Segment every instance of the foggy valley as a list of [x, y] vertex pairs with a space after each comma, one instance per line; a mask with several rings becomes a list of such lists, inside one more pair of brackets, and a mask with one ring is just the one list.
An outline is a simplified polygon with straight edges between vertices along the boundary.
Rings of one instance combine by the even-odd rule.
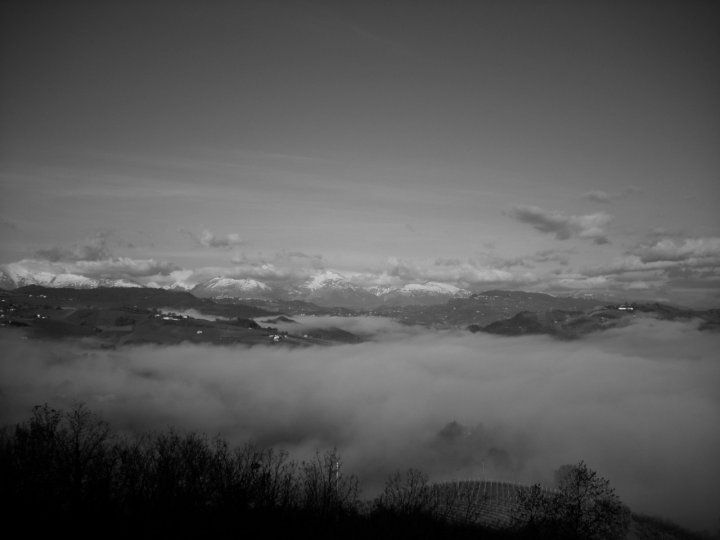
[[22, 339], [6, 331], [2, 333], [1, 418], [3, 425], [23, 420], [33, 405], [45, 403], [65, 408], [81, 401], [121, 430], [137, 433], [169, 426], [223, 436], [235, 443], [251, 441], [289, 450], [294, 457], [307, 458], [319, 449], [338, 448], [348, 469], [359, 476], [364, 495], [374, 496], [392, 471], [414, 467], [426, 472], [433, 481], [487, 478], [525, 483], [552, 483], [552, 471], [563, 464], [584, 460], [610, 480], [623, 501], [635, 511], [664, 516], [694, 529], [713, 528], [720, 485], [720, 437], [717, 431], [720, 334], [697, 331], [697, 323], [641, 319], [629, 326], [566, 342], [543, 336], [508, 338], [454, 331], [436, 331], [404, 326], [385, 319], [332, 318], [315, 322], [340, 324], [381, 337], [361, 344], [302, 348], [189, 345], [129, 347], [115, 350], [99, 350], [64, 342], [48, 343]]
[[182, 538], [536, 540], [719, 540], [720, 521], [720, 2], [709, 0], [380, 0], [196, 0], [14, 1], [0, 2], [0, 505], [7, 513], [6, 527], [28, 537]]

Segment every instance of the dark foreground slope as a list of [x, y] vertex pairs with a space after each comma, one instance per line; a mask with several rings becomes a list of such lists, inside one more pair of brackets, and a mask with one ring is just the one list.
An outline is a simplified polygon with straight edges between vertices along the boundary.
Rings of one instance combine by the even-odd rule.
[[[468, 539], [537, 538], [517, 507], [527, 508], [528, 492], [538, 496], [562, 494], [562, 486], [554, 492], [523, 485], [483, 481], [439, 484], [429, 484], [425, 475], [414, 469], [391, 475], [382, 494], [374, 500], [360, 499], [359, 479], [341, 467], [342, 459], [335, 449], [303, 462], [292, 461], [285, 452], [249, 444], [234, 448], [221, 438], [211, 439], [196, 433], [181, 434], [173, 430], [133, 437], [116, 435], [107, 424], [81, 405], [67, 412], [36, 406], [29, 420], [0, 430], [0, 500], [8, 528], [22, 530], [25, 537], [120, 538], [267, 538]], [[698, 540], [702, 537], [663, 520], [642, 516], [623, 518], [622, 536], [633, 539]], [[565, 538], [607, 539], [594, 533], [590, 536], [561, 536]], [[554, 521], [552, 531], [568, 531]]]

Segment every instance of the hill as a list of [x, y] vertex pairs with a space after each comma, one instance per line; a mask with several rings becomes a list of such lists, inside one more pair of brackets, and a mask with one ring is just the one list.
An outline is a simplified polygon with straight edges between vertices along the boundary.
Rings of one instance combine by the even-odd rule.
[[653, 304], [615, 305], [605, 306], [585, 311], [566, 311], [554, 309], [542, 312], [523, 311], [505, 319], [493, 322], [485, 326], [471, 325], [467, 328], [473, 332], [483, 332], [508, 336], [515, 336], [535, 334], [544, 334], [566, 339], [576, 338], [589, 333], [625, 325], [641, 317], [649, 317], [665, 320], [688, 320], [697, 319], [702, 321], [698, 329], [705, 330], [720, 329], [720, 310], [692, 310], [655, 303]]
[[143, 288], [122, 290], [114, 288], [76, 289], [49, 288], [33, 285], [0, 293], [0, 327], [20, 329], [27, 336], [43, 339], [81, 338], [88, 344], [104, 347], [112, 347], [130, 344], [151, 344], [171, 345], [184, 342], [218, 344], [240, 343], [249, 345], [264, 344], [302, 345], [359, 342], [359, 337], [334, 328], [303, 336], [294, 336], [270, 326], [262, 327], [252, 318], [277, 314], [257, 307], [236, 303], [216, 303], [208, 299], [199, 299], [187, 292]]
[[603, 305], [596, 300], [552, 296], [547, 294], [515, 291], [491, 290], [474, 294], [468, 298], [454, 298], [443, 304], [425, 306], [407, 306], [385, 307], [372, 310], [371, 314], [395, 318], [408, 324], [417, 324], [438, 327], [466, 327], [470, 325], [484, 326], [492, 322], [510, 317], [519, 312], [541, 312], [549, 310], [583, 311]]
[[[455, 523], [469, 523], [496, 530], [507, 530], [511, 528], [517, 511], [520, 496], [531, 489], [531, 485], [510, 482], [487, 480], [466, 481], [442, 483], [431, 485], [436, 498], [446, 502], [441, 507], [441, 517]], [[653, 539], [676, 540], [702, 540], [704, 536], [686, 529], [670, 521], [655, 517], [632, 513], [626, 539], [631, 540], [649, 540]], [[556, 493], [551, 489], [544, 489], [543, 493], [550, 494]]]
[[50, 304], [68, 307], [117, 307], [130, 306], [142, 309], [168, 308], [174, 310], [182, 310], [195, 309], [211, 315], [222, 317], [254, 317], [268, 315], [272, 313], [261, 308], [238, 303], [232, 304], [220, 304], [208, 299], [201, 299], [188, 292], [153, 288], [131, 288], [101, 287], [90, 289], [62, 288], [53, 288], [31, 285], [12, 290], [10, 296], [22, 296], [26, 303], [35, 305]]

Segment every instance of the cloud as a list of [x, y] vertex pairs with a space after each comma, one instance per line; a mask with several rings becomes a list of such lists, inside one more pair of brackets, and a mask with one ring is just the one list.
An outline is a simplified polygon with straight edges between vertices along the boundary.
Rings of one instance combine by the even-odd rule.
[[140, 283], [146, 278], [167, 276], [181, 269], [172, 262], [152, 259], [136, 259], [129, 257], [115, 256], [109, 244], [131, 248], [134, 244], [117, 238], [112, 238], [110, 232], [102, 232], [78, 242], [69, 248], [57, 246], [37, 251], [34, 258], [25, 259], [4, 265], [5, 270], [22, 282], [31, 283], [35, 281], [33, 277], [39, 277], [40, 284], [50, 284], [56, 276], [70, 282], [74, 281], [107, 279], [112, 280], [127, 280]]
[[[696, 325], [637, 318], [635, 324], [572, 342], [560, 342], [544, 337], [502, 338], [493, 336], [428, 332], [397, 334], [400, 338], [347, 346], [305, 348], [172, 346], [94, 350], [61, 343], [46, 344], [21, 340], [8, 332], [0, 333], [0, 420], [4, 423], [25, 419], [32, 405], [45, 402], [60, 408], [82, 400], [123, 431], [143, 431], [171, 426], [222, 434], [237, 444], [249, 439], [287, 449], [296, 457], [310, 456], [316, 448], [338, 447], [348, 470], [359, 474], [368, 497], [381, 488], [387, 475], [398, 468], [419, 467], [434, 480], [481, 477], [484, 463], [486, 476], [526, 482], [549, 481], [554, 468], [583, 459], [612, 483], [621, 498], [636, 511], [661, 515], [698, 528], [716, 526], [716, 502], [720, 497], [720, 434], [716, 428], [720, 415], [720, 366], [715, 358], [720, 345], [720, 334], [696, 331]], [[357, 321], [366, 328], [377, 321]]]
[[141, 284], [152, 279], [162, 281], [163, 276], [169, 277], [180, 269], [175, 264], [165, 261], [159, 261], [152, 259], [134, 259], [126, 257], [119, 257], [102, 260], [72, 261], [56, 261], [33, 259], [24, 259], [16, 262], [3, 265], [1, 269], [19, 283], [31, 284], [36, 282], [42, 285], [51, 285], [54, 279], [58, 278], [65, 282], [106, 279], [111, 280], [127, 280]]
[[242, 244], [243, 242], [238, 233], [231, 233], [224, 236], [217, 236], [209, 230], [204, 230], [200, 238], [200, 244], [206, 247], [221, 248], [228, 248]]
[[648, 245], [644, 245], [634, 250], [644, 263], [650, 263], [664, 261], [680, 262], [685, 261], [700, 263], [720, 264], [720, 237], [707, 237], [678, 239], [665, 237]]
[[298, 251], [281, 251], [270, 254], [260, 252], [253, 254], [244, 252], [236, 254], [231, 261], [238, 266], [260, 267], [267, 265], [279, 266], [292, 269], [303, 269], [320, 270], [325, 268], [325, 263], [322, 256], [317, 254], [309, 254]]
[[189, 237], [198, 245], [203, 247], [214, 248], [227, 249], [244, 244], [244, 240], [236, 233], [231, 233], [220, 236], [205, 228], [199, 236], [187, 229], [181, 228], [180, 231], [181, 232]]
[[597, 190], [595, 191], [591, 191], [586, 193], [582, 195], [582, 198], [596, 202], [605, 204], [610, 202], [612, 198], [609, 194], [603, 191]]
[[152, 259], [134, 259], [126, 257], [120, 257], [111, 259], [92, 261], [78, 261], [67, 268], [70, 273], [77, 273], [89, 277], [105, 279], [136, 278], [155, 276], [165, 276], [179, 269], [174, 263]]
[[541, 250], [534, 254], [531, 258], [532, 261], [539, 263], [551, 262], [555, 262], [563, 266], [567, 266], [569, 263], [569, 259], [567, 255], [571, 251], [567, 250], [562, 251], [554, 250]]
[[17, 224], [13, 221], [8, 219], [2, 218], [0, 218], [0, 230], [10, 231], [15, 232], [19, 231], [19, 228]]
[[606, 204], [643, 191], [641, 188], [634, 186], [629, 186], [618, 192], [610, 193], [600, 190], [595, 190], [584, 193], [581, 197], [583, 198], [597, 203]]
[[35, 255], [41, 259], [45, 259], [51, 262], [68, 261], [97, 261], [113, 257], [108, 242], [109, 233], [98, 233], [97, 235], [79, 242], [69, 249], [56, 246], [50, 248], [37, 251]]
[[637, 246], [604, 266], [588, 269], [584, 272], [588, 275], [618, 275], [630, 273], [656, 272], [658, 276], [666, 277], [674, 273], [682, 273], [688, 275], [705, 273], [709, 271], [712, 275], [720, 265], [720, 238], [664, 238]]
[[577, 272], [559, 272], [548, 281], [549, 289], [603, 289], [610, 293], [621, 293], [632, 292], [635, 299], [673, 302], [705, 308], [716, 307], [720, 296], [720, 237], [664, 237], [652, 232], [649, 241], [633, 247], [620, 256], [604, 264], [584, 268]]
[[431, 261], [408, 260], [396, 258], [389, 258], [383, 271], [378, 277], [393, 278], [402, 283], [413, 283], [431, 281], [450, 283], [469, 288], [491, 284], [525, 284], [535, 282], [537, 278], [530, 272], [517, 273], [506, 268], [516, 266], [525, 266], [520, 259], [507, 260], [497, 259], [487, 264], [483, 264], [471, 259], [466, 260], [454, 259], [438, 259]]
[[574, 237], [591, 240], [596, 244], [610, 243], [605, 234], [604, 228], [611, 222], [612, 216], [603, 212], [579, 216], [569, 215], [554, 211], [548, 211], [535, 206], [518, 205], [512, 208], [507, 214], [520, 222], [527, 223], [540, 232], [552, 234], [559, 240], [566, 240]]

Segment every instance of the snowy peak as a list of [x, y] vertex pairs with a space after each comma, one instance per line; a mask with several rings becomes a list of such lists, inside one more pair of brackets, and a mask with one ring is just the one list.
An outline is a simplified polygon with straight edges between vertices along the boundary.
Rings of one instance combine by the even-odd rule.
[[48, 272], [40, 271], [35, 272], [31, 271], [19, 264], [13, 263], [0, 267], [2, 274], [0, 278], [4, 288], [11, 289], [17, 288], [28, 285], [34, 285], [51, 286], [56, 274]]
[[401, 294], [416, 295], [420, 294], [439, 295], [454, 296], [462, 294], [464, 291], [458, 287], [449, 284], [437, 282], [427, 282], [423, 284], [407, 284], [397, 289], [397, 292]]
[[99, 286], [104, 287], [127, 288], [143, 288], [143, 285], [124, 279], [104, 279], [99, 281]]
[[341, 274], [333, 271], [324, 271], [317, 274], [307, 281], [304, 286], [311, 291], [317, 291], [326, 288], [349, 288], [353, 287], [347, 278]]
[[[388, 284], [377, 286], [361, 285], [362, 281], [367, 279], [366, 275], [345, 274], [333, 270], [322, 270], [299, 282], [268, 283], [251, 278], [218, 276], [199, 283], [193, 282], [191, 274], [185, 273], [174, 276], [174, 282], [161, 284], [150, 282], [143, 285], [150, 288], [166, 288], [172, 290], [185, 290], [200, 298], [233, 299], [298, 300], [311, 302], [326, 307], [342, 307], [360, 309], [372, 309], [376, 307], [394, 305], [426, 305], [441, 304], [451, 299], [468, 297], [470, 293], [454, 285], [435, 281]], [[39, 285], [49, 287], [86, 289], [100, 287], [140, 287], [144, 286], [128, 279], [100, 279], [48, 267], [36, 268], [29, 261], [28, 264], [14, 263], [0, 266], [0, 287], [12, 289], [28, 285]]]
[[96, 288], [100, 285], [97, 280], [80, 275], [65, 273], [55, 276], [47, 286], [61, 288], [74, 288], [83, 289]]
[[231, 288], [240, 291], [270, 290], [269, 288], [265, 283], [252, 279], [238, 279], [222, 277], [214, 278], [204, 283], [204, 286], [211, 289], [224, 289]]
[[0, 287], [7, 289], [13, 289], [31, 285], [38, 285], [53, 288], [65, 288], [88, 289], [102, 287], [127, 288], [136, 288], [143, 286], [127, 279], [97, 279], [77, 274], [65, 272], [55, 274], [47, 271], [38, 271], [34, 272], [18, 264], [8, 264], [0, 268]]
[[196, 296], [208, 298], [256, 298], [265, 296], [271, 292], [271, 288], [266, 284], [255, 279], [245, 278], [239, 279], [223, 277], [216, 277], [199, 284], [192, 288], [190, 292]]

